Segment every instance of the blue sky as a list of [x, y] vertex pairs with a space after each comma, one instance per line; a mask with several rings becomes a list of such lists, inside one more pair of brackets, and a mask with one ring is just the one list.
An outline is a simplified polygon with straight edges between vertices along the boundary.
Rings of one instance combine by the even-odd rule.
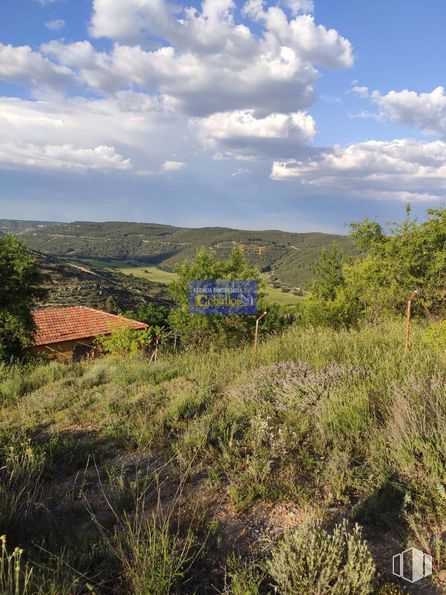
[[191, 226], [216, 225], [244, 228], [343, 232], [345, 223], [368, 216], [384, 222], [401, 218], [407, 201], [420, 217], [427, 208], [443, 204], [446, 188], [446, 93], [443, 87], [446, 50], [446, 8], [443, 0], [431, 0], [428, 11], [422, 3], [402, 1], [258, 0], [211, 0], [170, 3], [166, 0], [4, 0], [0, 5], [0, 217], [22, 219], [152, 221]]

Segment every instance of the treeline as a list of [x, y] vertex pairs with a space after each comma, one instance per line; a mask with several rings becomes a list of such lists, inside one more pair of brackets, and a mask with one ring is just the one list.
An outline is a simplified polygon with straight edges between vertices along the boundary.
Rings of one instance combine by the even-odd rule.
[[335, 243], [349, 254], [353, 253], [353, 244], [348, 237], [317, 233], [292, 233], [273, 230], [269, 231], [247, 231], [213, 227], [192, 229], [152, 224], [112, 222], [104, 223], [77, 222], [44, 229], [35, 229], [28, 233], [21, 234], [24, 241], [32, 248], [48, 254], [78, 258], [100, 258], [106, 260], [130, 260], [148, 263], [170, 270], [188, 259], [192, 259], [197, 249], [205, 247], [213, 251], [218, 259], [226, 259], [235, 245], [240, 245], [249, 264], [264, 272], [271, 272], [278, 276], [283, 283], [290, 286], [302, 286], [312, 278], [312, 268], [322, 247]]

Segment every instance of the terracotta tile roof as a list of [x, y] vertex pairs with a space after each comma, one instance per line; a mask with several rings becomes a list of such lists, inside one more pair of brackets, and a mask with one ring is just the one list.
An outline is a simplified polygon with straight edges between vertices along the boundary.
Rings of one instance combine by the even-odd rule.
[[91, 308], [80, 306], [64, 307], [46, 309], [39, 309], [32, 311], [36, 327], [34, 342], [36, 346], [44, 345], [66, 341], [87, 338], [110, 333], [117, 328], [127, 327], [136, 330], [148, 328], [147, 324], [111, 314]]

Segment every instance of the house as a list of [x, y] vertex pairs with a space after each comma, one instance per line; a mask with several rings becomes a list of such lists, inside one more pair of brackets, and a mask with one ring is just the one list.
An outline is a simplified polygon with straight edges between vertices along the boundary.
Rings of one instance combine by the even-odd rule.
[[34, 310], [33, 314], [36, 330], [34, 338], [33, 352], [39, 354], [46, 353], [50, 358], [62, 361], [76, 361], [85, 357], [94, 357], [96, 352], [95, 341], [98, 336], [110, 334], [117, 329], [127, 328], [135, 330], [142, 330], [148, 328], [147, 324], [84, 306], [74, 306]]

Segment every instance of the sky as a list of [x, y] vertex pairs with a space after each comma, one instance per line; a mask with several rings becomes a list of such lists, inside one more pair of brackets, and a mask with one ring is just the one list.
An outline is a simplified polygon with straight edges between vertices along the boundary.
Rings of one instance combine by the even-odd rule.
[[237, 0], [2, 0], [0, 4], [0, 218], [65, 221], [82, 220], [146, 221], [193, 227], [206, 226], [345, 233], [345, 224], [368, 217], [384, 223], [403, 219], [407, 202], [421, 219], [426, 209], [444, 205], [446, 190], [446, 94], [444, 77], [446, 62], [446, 6], [443, 0], [422, 3], [411, 0]]

